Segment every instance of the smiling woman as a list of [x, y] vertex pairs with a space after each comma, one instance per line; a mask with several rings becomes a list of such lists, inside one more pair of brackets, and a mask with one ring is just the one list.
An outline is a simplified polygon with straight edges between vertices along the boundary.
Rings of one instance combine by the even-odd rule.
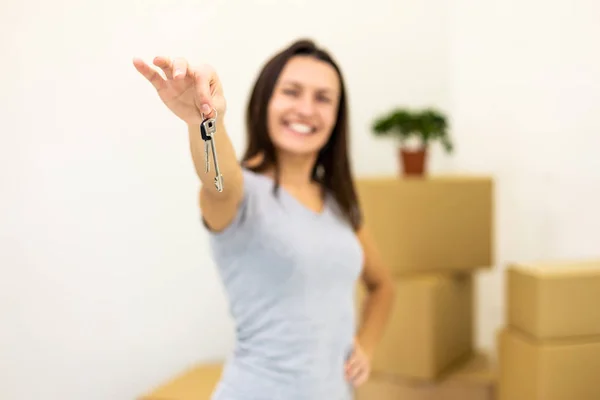
[[302, 176], [317, 184], [319, 190], [323, 188], [331, 192], [345, 216], [355, 229], [360, 225], [360, 214], [348, 156], [348, 125], [346, 89], [340, 68], [329, 54], [309, 40], [299, 40], [274, 56], [268, 61], [259, 75], [251, 95], [247, 113], [247, 132], [248, 146], [243, 160], [254, 172], [266, 172], [273, 175], [277, 186], [297, 175], [282, 170], [291, 166], [295, 171], [299, 164], [304, 166]]
[[[201, 180], [200, 205], [203, 222], [208, 231], [213, 255], [231, 306], [230, 310], [236, 326], [236, 344], [212, 400], [284, 399], [297, 400], [350, 400], [355, 387], [365, 382], [369, 376], [371, 358], [382, 334], [392, 304], [393, 286], [389, 271], [383, 264], [362, 220], [348, 157], [348, 122], [345, 86], [340, 70], [329, 54], [308, 40], [300, 40], [280, 52], [268, 61], [259, 75], [251, 94], [247, 112], [248, 147], [241, 163], [237, 161], [223, 121], [226, 105], [220, 81], [215, 71], [209, 66], [191, 67], [182, 59], [155, 58], [154, 64], [164, 70], [166, 80], [141, 60], [134, 60], [135, 67], [153, 84], [164, 103], [189, 126], [190, 146], [196, 169]], [[204, 169], [204, 144], [198, 129], [204, 119], [217, 117], [215, 137], [219, 142], [217, 155], [225, 183], [224, 191], [215, 191]], [[359, 328], [356, 323], [354, 295], [358, 278], [364, 281], [369, 292]]]
[[319, 151], [327, 142], [333, 130], [336, 120], [336, 114], [339, 98], [339, 79], [334, 69], [325, 62], [316, 60], [309, 56], [297, 56], [289, 60], [282, 72], [268, 105], [269, 121], [269, 134], [275, 145], [282, 151], [293, 154], [314, 153]]

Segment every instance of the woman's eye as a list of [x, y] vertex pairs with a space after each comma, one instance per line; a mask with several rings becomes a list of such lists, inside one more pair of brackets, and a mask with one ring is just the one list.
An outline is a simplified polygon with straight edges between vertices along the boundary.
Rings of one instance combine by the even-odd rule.
[[292, 89], [284, 89], [283, 92], [284, 94], [293, 96], [297, 95], [297, 91]]

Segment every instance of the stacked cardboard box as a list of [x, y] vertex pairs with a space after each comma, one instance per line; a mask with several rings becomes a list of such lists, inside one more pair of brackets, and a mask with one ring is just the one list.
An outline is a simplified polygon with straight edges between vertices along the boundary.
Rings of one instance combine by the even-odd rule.
[[[357, 392], [357, 400], [419, 399], [438, 400], [462, 399], [487, 400], [492, 398], [494, 381], [492, 368], [474, 348], [474, 273], [482, 268], [490, 268], [493, 264], [493, 181], [487, 177], [440, 177], [419, 178], [362, 178], [356, 184], [365, 220], [387, 267], [391, 268], [397, 286], [395, 302], [390, 320], [373, 360], [373, 372], [370, 381]], [[366, 291], [362, 285], [358, 287], [357, 305], [360, 311]], [[474, 375], [487, 379], [460, 379]]]
[[600, 400], [600, 259], [580, 262], [543, 262], [532, 264], [515, 264], [508, 267], [506, 273], [507, 324], [498, 337], [499, 370], [499, 400]]
[[201, 364], [191, 367], [177, 376], [153, 389], [148, 393], [138, 398], [138, 400], [210, 400], [212, 394], [221, 376], [223, 365], [220, 361], [212, 363]]
[[495, 371], [488, 357], [483, 354], [477, 354], [466, 362], [458, 364], [443, 377], [435, 381], [427, 381], [408, 379], [400, 375], [394, 374], [374, 373], [369, 382], [356, 390], [355, 400], [483, 400], [494, 399], [494, 391]]

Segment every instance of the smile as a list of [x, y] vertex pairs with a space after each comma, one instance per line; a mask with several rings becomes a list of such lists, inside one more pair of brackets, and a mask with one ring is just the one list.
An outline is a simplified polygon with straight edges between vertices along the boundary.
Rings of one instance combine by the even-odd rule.
[[316, 131], [316, 127], [307, 124], [290, 122], [283, 123], [286, 128], [296, 134], [303, 135], [308, 135], [313, 133]]

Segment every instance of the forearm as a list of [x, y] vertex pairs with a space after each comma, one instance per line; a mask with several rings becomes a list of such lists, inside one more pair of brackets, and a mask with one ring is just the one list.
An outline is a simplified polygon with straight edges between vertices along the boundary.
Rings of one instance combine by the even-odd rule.
[[[232, 143], [222, 120], [217, 120], [217, 129], [214, 137], [216, 150], [216, 155], [218, 162], [220, 172], [223, 178], [223, 186], [224, 184], [223, 196], [231, 192], [231, 188], [238, 188], [241, 184], [241, 169]], [[212, 152], [212, 148], [209, 148], [208, 158], [210, 171], [206, 173], [205, 166], [206, 161], [205, 154], [205, 144], [201, 136], [199, 125], [188, 125], [190, 149], [196, 172], [203, 186], [217, 193], [215, 188], [214, 181], [216, 173]]]
[[357, 338], [361, 346], [370, 358], [372, 358], [376, 348], [383, 335], [385, 327], [388, 321], [392, 308], [394, 296], [394, 287], [392, 283], [386, 281], [369, 290], [365, 299], [362, 310], [361, 321], [358, 332]]

